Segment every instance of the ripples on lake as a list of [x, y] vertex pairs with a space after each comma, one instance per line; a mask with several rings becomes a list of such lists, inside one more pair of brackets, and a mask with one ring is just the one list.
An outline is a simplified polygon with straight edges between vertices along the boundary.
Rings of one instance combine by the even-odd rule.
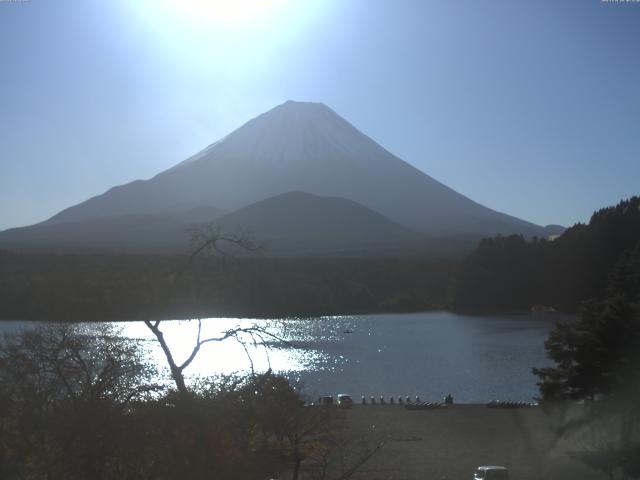
[[[270, 369], [286, 375], [312, 399], [322, 394], [350, 393], [358, 399], [360, 395], [377, 396], [419, 395], [424, 400], [437, 400], [449, 392], [460, 402], [482, 402], [494, 399], [531, 400], [537, 393], [532, 367], [548, 365], [549, 361], [545, 358], [544, 343], [553, 322], [562, 318], [556, 315], [533, 315], [468, 317], [445, 312], [326, 317], [307, 319], [280, 319], [266, 320], [215, 318], [203, 320], [202, 338], [215, 337], [232, 328], [258, 326], [274, 336], [267, 339], [267, 346], [254, 344], [248, 335], [243, 335], [244, 346], [233, 339], [204, 345], [196, 359], [185, 372], [189, 378], [250, 372], [252, 367], [258, 372]], [[178, 364], [191, 353], [197, 334], [197, 321], [162, 321], [161, 326]], [[169, 379], [166, 361], [158, 344], [143, 322], [117, 322], [126, 337], [139, 340], [150, 361], [158, 366], [164, 379]], [[30, 325], [23, 322], [8, 322], [0, 325], [4, 331]]]

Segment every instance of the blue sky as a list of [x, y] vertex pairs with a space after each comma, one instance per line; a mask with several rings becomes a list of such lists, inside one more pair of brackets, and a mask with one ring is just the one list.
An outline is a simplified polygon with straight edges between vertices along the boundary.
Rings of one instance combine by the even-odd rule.
[[260, 113], [288, 99], [324, 102], [383, 146], [440, 181], [486, 206], [541, 224], [586, 221], [594, 210], [640, 192], [640, 3], [606, 3], [599, 0], [465, 0], [447, 1], [305, 0], [237, 1], [173, 0], [58, 0], [0, 1], [0, 229], [34, 223], [117, 184], [150, 177], [189, 156]]

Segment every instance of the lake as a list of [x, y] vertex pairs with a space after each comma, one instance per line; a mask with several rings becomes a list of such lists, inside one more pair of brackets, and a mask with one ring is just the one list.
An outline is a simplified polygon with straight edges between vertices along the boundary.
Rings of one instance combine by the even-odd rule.
[[[358, 402], [361, 396], [420, 396], [421, 400], [439, 400], [449, 391], [457, 402], [484, 402], [495, 399], [529, 401], [537, 395], [536, 379], [531, 372], [532, 367], [550, 365], [545, 356], [544, 342], [554, 321], [570, 318], [557, 315], [530, 314], [493, 316], [467, 316], [446, 312], [428, 312], [411, 314], [385, 314], [327, 317], [304, 319], [274, 319], [270, 320], [217, 318], [203, 320], [202, 336], [219, 336], [221, 332], [236, 327], [258, 326], [283, 341], [270, 339], [268, 348], [258, 344], [254, 345], [251, 338], [244, 336], [244, 346], [233, 339], [204, 345], [195, 361], [185, 372], [190, 377], [249, 372], [253, 369], [258, 372], [269, 368], [286, 375], [312, 400], [323, 394], [351, 393]], [[161, 325], [177, 360], [182, 361], [190, 353], [197, 331], [197, 321], [163, 321]], [[142, 322], [117, 322], [124, 336], [139, 340], [150, 360], [164, 369], [163, 376], [168, 378], [164, 357], [154, 338]], [[0, 332], [29, 328], [34, 322], [0, 322]]]

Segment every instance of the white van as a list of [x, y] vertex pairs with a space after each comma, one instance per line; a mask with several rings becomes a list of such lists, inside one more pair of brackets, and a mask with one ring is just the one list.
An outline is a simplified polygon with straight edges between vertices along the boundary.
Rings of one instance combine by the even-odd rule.
[[503, 466], [480, 466], [476, 471], [473, 478], [475, 480], [509, 480], [509, 476], [507, 468]]

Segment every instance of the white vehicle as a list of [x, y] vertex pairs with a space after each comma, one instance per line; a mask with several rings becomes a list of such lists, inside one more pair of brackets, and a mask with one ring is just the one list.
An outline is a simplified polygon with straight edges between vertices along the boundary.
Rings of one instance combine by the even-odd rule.
[[509, 480], [509, 476], [507, 468], [503, 466], [480, 466], [475, 473], [473, 479], [476, 480]]

